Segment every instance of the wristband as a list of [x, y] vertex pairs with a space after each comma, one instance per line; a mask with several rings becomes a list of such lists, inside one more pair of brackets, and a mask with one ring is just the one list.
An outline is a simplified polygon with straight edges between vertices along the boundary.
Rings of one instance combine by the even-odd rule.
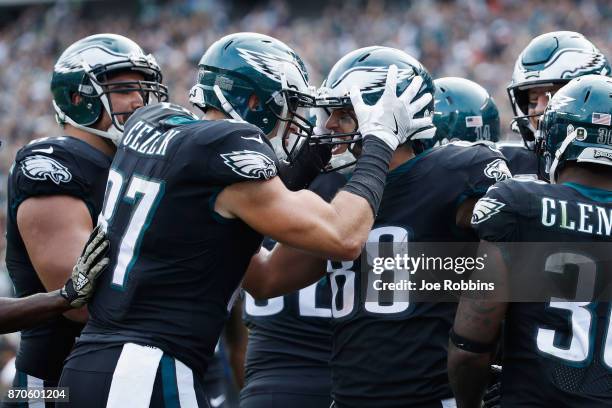
[[459, 335], [458, 335], [452, 327], [449, 333], [450, 341], [458, 348], [462, 350], [474, 353], [480, 354], [494, 352], [497, 347], [497, 341], [488, 344], [472, 340]]
[[362, 151], [349, 182], [345, 186], [342, 190], [355, 194], [366, 199], [370, 205], [372, 209], [374, 217], [376, 217], [382, 197], [389, 165], [394, 151], [382, 140], [374, 136], [368, 135], [363, 138]]

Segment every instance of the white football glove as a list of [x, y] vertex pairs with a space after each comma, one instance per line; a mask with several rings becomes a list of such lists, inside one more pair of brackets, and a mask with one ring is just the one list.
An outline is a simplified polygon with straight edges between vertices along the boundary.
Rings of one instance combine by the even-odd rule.
[[416, 76], [402, 94], [398, 97], [396, 93], [398, 70], [396, 65], [391, 65], [388, 70], [384, 93], [374, 106], [366, 105], [363, 101], [358, 86], [353, 86], [350, 92], [350, 97], [359, 125], [359, 131], [363, 136], [370, 135], [378, 138], [383, 141], [394, 151], [399, 145], [404, 143], [415, 130], [432, 124], [432, 117], [414, 119], [414, 115], [425, 107], [432, 99], [432, 94], [426, 94], [415, 101], [411, 101], [419, 91], [423, 82], [421, 76]]

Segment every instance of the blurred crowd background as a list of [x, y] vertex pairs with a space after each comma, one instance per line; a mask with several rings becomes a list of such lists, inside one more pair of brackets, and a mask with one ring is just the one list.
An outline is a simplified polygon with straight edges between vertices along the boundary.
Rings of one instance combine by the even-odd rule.
[[[63, 1], [1, 0], [0, 5], [0, 187], [0, 295], [10, 295], [12, 289], [3, 265], [6, 194], [6, 176], [17, 150], [31, 139], [61, 134], [52, 114], [49, 85], [54, 62], [64, 48], [78, 39], [95, 33], [110, 32], [124, 35], [134, 40], [157, 58], [171, 91], [171, 101], [187, 105], [187, 95], [196, 78], [197, 62], [208, 46], [223, 35], [239, 31], [252, 31], [272, 35], [294, 48], [307, 63], [313, 85], [319, 85], [329, 68], [345, 53], [367, 45], [386, 45], [405, 50], [421, 61], [435, 77], [458, 76], [469, 78], [481, 84], [494, 96], [501, 113], [504, 132], [510, 138], [509, 124], [512, 114], [506, 91], [516, 57], [533, 37], [549, 31], [568, 30], [582, 32], [609, 57], [612, 49], [612, 2], [608, 0], [576, 0], [532, 1], [516, 0], [400, 1], [366, 0], [354, 1], [296, 0], [248, 1], [232, 0]], [[0, 338], [0, 368], [3, 363], [3, 350], [11, 345]]]

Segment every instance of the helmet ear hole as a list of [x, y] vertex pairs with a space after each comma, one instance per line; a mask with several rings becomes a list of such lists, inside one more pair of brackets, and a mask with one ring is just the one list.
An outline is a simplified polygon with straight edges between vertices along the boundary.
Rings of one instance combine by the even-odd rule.
[[249, 97], [247, 104], [249, 110], [252, 111], [260, 111], [262, 107], [261, 106], [259, 97], [254, 93]]
[[77, 92], [72, 92], [70, 96], [70, 100], [72, 104], [72, 105], [77, 106], [81, 105], [83, 101], [84, 98]]

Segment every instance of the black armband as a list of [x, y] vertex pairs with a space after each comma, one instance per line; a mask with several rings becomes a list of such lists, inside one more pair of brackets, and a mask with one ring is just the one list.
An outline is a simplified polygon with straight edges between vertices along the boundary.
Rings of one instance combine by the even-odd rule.
[[384, 142], [378, 138], [371, 136], [365, 136], [363, 140], [362, 151], [350, 180], [342, 190], [355, 194], [366, 199], [370, 205], [372, 209], [374, 217], [376, 217], [384, 189], [386, 177], [391, 159], [394, 151]]
[[497, 341], [488, 344], [468, 339], [459, 335], [458, 335], [452, 327], [449, 333], [450, 340], [455, 346], [460, 349], [466, 351], [479, 354], [488, 353], [496, 351], [497, 347]]

